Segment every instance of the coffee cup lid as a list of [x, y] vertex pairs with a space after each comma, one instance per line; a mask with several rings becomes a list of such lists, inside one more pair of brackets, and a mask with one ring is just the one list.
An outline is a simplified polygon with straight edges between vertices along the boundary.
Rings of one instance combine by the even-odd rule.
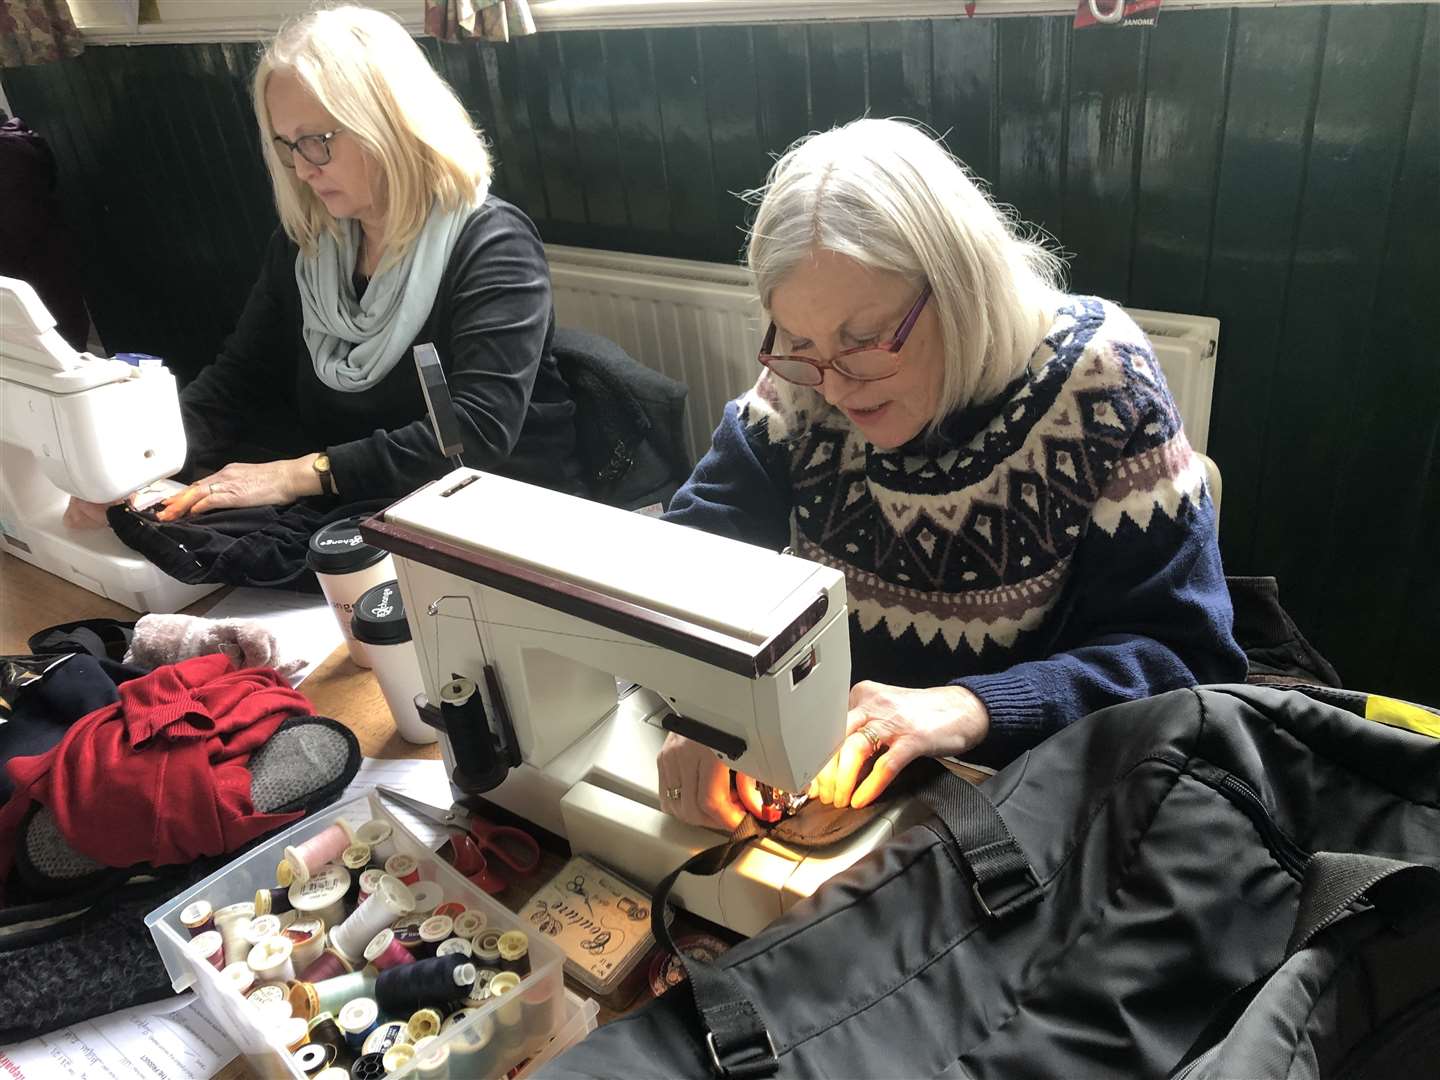
[[368, 590], [354, 603], [351, 632], [357, 640], [367, 644], [384, 645], [401, 644], [412, 640], [397, 580], [390, 580], [379, 584]]
[[364, 519], [363, 515], [342, 519], [325, 526], [313, 534], [308, 542], [307, 567], [313, 571], [329, 575], [354, 572], [371, 566], [383, 559], [387, 554], [385, 550], [368, 544], [361, 535], [358, 524]]

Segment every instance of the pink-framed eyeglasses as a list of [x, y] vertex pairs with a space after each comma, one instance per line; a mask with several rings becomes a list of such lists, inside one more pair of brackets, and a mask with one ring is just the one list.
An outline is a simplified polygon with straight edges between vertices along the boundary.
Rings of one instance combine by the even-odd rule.
[[843, 350], [827, 362], [803, 356], [771, 353], [778, 330], [772, 320], [760, 350], [757, 360], [779, 377], [793, 383], [815, 387], [822, 383], [825, 369], [832, 368], [848, 378], [858, 381], [878, 381], [894, 376], [901, 364], [900, 352], [932, 293], [928, 282], [893, 336], [886, 342]]

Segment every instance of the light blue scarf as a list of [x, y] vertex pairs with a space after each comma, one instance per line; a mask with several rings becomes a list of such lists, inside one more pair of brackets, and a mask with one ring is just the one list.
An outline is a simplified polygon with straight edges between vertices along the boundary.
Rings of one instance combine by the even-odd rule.
[[298, 255], [295, 270], [303, 310], [303, 333], [317, 376], [325, 385], [337, 391], [358, 392], [380, 383], [407, 351], [431, 311], [442, 276], [459, 235], [475, 207], [470, 204], [452, 212], [433, 207], [424, 226], [404, 257], [377, 274], [370, 282], [362, 299], [357, 299], [353, 282], [361, 225], [354, 219], [342, 220], [339, 241], [328, 231], [321, 234], [315, 256]]

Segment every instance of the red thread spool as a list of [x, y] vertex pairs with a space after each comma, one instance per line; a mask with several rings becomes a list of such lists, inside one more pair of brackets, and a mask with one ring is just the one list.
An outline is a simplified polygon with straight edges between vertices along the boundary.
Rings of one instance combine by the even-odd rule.
[[343, 819], [333, 824], [300, 845], [288, 846], [284, 849], [284, 862], [290, 867], [295, 883], [304, 883], [322, 867], [340, 857], [346, 849], [356, 843], [353, 829]]
[[419, 869], [417, 861], [413, 857], [403, 853], [399, 853], [387, 860], [384, 868], [386, 873], [397, 878], [407, 885], [412, 885], [419, 881]]
[[364, 951], [364, 958], [378, 969], [383, 970], [401, 965], [415, 962], [415, 956], [397, 940], [392, 929], [386, 928], [378, 932], [372, 939]]

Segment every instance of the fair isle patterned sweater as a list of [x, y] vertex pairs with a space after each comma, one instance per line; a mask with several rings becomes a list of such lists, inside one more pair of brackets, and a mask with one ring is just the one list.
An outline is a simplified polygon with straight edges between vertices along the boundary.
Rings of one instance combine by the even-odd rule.
[[762, 375], [753, 390], [729, 405], [709, 451], [672, 502], [667, 519], [776, 549], [792, 543], [796, 554], [837, 568], [847, 576], [854, 682], [865, 679], [912, 687], [958, 684], [973, 690], [990, 711], [991, 735], [966, 757], [1001, 765], [1070, 722], [1104, 706], [1200, 682], [1242, 681], [1246, 662], [1231, 633], [1232, 617], [1202, 465], [1191, 450], [1152, 349], [1131, 319], [1108, 301], [1068, 297], [1025, 371], [996, 401], [952, 413], [933, 433], [889, 452], [872, 446], [816, 392]]

